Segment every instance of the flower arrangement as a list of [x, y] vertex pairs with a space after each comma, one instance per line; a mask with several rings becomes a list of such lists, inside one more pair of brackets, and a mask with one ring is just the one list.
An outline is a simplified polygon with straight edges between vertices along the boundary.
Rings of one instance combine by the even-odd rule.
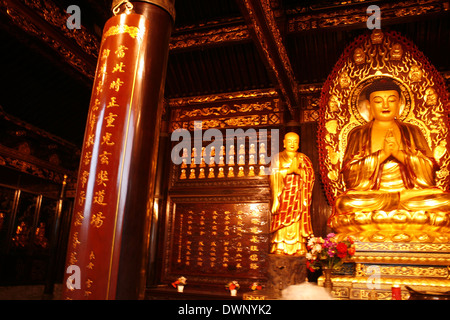
[[312, 272], [321, 268], [339, 269], [342, 265], [345, 258], [351, 258], [355, 253], [354, 240], [350, 237], [343, 241], [337, 242], [335, 233], [329, 233], [325, 239], [321, 237], [313, 237], [308, 240], [307, 245], [308, 252], [306, 253], [307, 267]]
[[179, 277], [176, 281], [172, 283], [172, 286], [176, 288], [178, 286], [185, 286], [187, 281], [187, 280], [184, 276], [180, 276], [182, 277]]
[[227, 287], [225, 288], [231, 291], [232, 290], [238, 290], [240, 287], [239, 283], [237, 282], [239, 281], [233, 281], [229, 282], [225, 287]]
[[261, 285], [257, 282], [253, 282], [251, 286], [250, 287], [251, 290], [254, 291], [258, 290], [262, 290], [262, 285]]

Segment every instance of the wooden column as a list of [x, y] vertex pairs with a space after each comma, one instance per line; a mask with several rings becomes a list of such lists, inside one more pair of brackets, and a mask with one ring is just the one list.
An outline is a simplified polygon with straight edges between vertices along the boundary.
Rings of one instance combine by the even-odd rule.
[[64, 298], [69, 299], [142, 299], [145, 286], [149, 236], [153, 201], [154, 179], [156, 169], [164, 85], [170, 36], [174, 20], [174, 0], [113, 1], [114, 16], [105, 23], [97, 65], [79, 170], [77, 192], [68, 246]]

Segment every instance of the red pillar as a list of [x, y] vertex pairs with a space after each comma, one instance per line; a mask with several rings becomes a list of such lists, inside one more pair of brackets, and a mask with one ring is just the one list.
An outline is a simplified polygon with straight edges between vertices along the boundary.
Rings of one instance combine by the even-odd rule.
[[152, 203], [160, 127], [169, 42], [174, 18], [174, 0], [124, 1], [113, 1], [114, 16], [107, 21], [104, 28], [93, 87], [79, 170], [77, 191], [68, 246], [66, 269], [64, 299], [142, 299], [145, 286], [145, 276]]

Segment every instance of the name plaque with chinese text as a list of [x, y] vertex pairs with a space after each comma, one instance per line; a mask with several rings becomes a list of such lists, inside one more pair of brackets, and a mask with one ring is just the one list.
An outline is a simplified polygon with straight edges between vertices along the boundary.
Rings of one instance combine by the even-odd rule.
[[224, 278], [264, 279], [268, 249], [268, 203], [211, 203], [207, 205], [203, 203], [190, 203], [182, 202], [172, 206], [171, 218], [171, 239], [170, 250], [167, 258], [169, 274], [180, 274], [194, 276], [211, 277], [211, 282], [220, 281]]

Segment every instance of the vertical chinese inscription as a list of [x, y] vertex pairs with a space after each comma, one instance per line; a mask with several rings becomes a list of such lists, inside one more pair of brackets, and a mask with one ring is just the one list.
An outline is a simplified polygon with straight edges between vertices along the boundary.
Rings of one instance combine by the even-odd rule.
[[[107, 273], [111, 271], [111, 256], [113, 252], [114, 231], [121, 185], [121, 165], [126, 143], [124, 138], [127, 134], [127, 125], [133, 105], [133, 92], [142, 44], [142, 37], [136, 37], [137, 33], [142, 35], [145, 29], [138, 16], [130, 17], [128, 23], [139, 25], [140, 27], [126, 25], [127, 21], [113, 18], [109, 20], [105, 28], [106, 32], [103, 36], [87, 121], [83, 151], [81, 158], [76, 200], [75, 204], [68, 257], [68, 263], [81, 267], [83, 278], [81, 287], [82, 295], [87, 298], [102, 299], [106, 298], [109, 293], [104, 291], [109, 286]], [[97, 292], [95, 288], [102, 288], [102, 292]], [[81, 298], [78, 291], [76, 297]], [[84, 250], [79, 250], [82, 245]]]

